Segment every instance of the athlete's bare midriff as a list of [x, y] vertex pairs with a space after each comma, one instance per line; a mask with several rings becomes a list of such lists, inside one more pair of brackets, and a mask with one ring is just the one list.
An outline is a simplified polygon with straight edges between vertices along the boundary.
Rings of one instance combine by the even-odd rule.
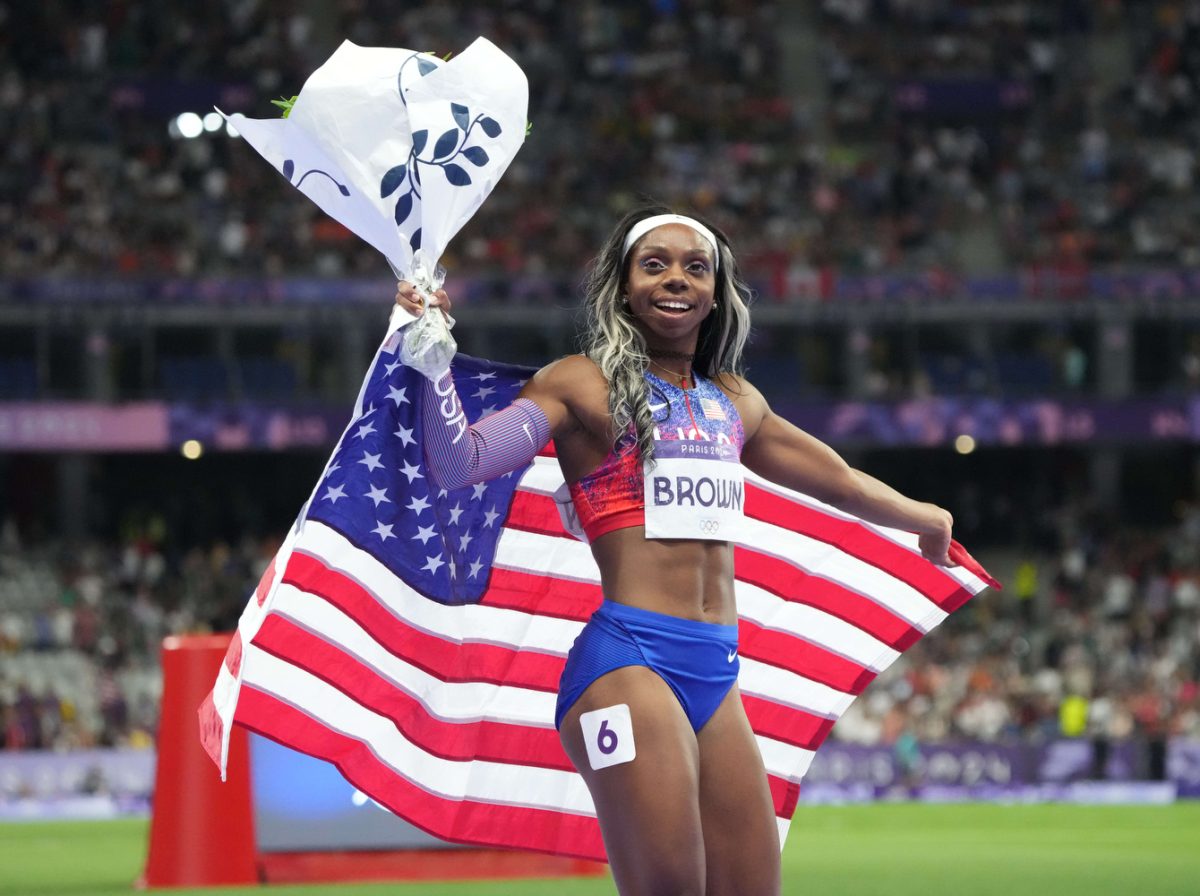
[[737, 616], [733, 586], [733, 545], [727, 542], [672, 539], [647, 539], [641, 526], [615, 530], [599, 537], [592, 543], [592, 551], [600, 571], [603, 594], [607, 600], [684, 618], [727, 625], [737, 624]]

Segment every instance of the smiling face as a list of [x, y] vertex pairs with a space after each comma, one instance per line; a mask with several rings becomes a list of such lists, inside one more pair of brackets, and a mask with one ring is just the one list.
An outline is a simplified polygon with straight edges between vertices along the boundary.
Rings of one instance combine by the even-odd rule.
[[715, 274], [712, 250], [705, 238], [687, 225], [673, 223], [663, 225], [648, 232], [633, 246], [629, 254], [629, 271], [626, 284], [629, 310], [651, 348], [694, 353], [701, 323], [712, 311], [715, 288]]

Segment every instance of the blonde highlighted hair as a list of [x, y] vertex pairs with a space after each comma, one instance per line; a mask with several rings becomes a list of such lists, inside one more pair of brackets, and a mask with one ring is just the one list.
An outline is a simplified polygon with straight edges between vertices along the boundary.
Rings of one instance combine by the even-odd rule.
[[[597, 364], [609, 384], [609, 409], [618, 444], [627, 438], [631, 428], [642, 457], [653, 460], [653, 419], [649, 406], [643, 374], [649, 363], [646, 342], [623, 300], [630, 266], [623, 247], [628, 233], [639, 220], [673, 211], [663, 206], [649, 206], [630, 212], [619, 222], [606, 241], [592, 267], [586, 283], [584, 354]], [[714, 295], [717, 305], [701, 326], [693, 369], [709, 379], [717, 379], [723, 374], [743, 374], [742, 353], [750, 332], [749, 308], [750, 290], [741, 278], [728, 239], [720, 229], [697, 217], [716, 236], [720, 257], [715, 273]]]

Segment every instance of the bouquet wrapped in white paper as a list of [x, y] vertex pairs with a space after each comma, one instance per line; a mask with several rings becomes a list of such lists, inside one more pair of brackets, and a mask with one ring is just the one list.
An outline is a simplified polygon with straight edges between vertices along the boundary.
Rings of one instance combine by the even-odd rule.
[[[428, 295], [440, 287], [443, 275], [437, 263], [447, 244], [487, 197], [525, 140], [529, 88], [523, 71], [490, 41], [479, 37], [464, 52], [448, 61], [409, 49], [361, 47], [347, 41], [310, 76], [284, 118], [252, 119], [237, 113], [226, 117], [235, 129], [295, 187], [330, 215], [384, 254], [397, 278], [408, 279]], [[447, 353], [446, 362], [455, 350], [442, 314], [428, 314], [405, 334], [405, 359], [428, 363]], [[396, 306], [388, 335], [414, 319]]]

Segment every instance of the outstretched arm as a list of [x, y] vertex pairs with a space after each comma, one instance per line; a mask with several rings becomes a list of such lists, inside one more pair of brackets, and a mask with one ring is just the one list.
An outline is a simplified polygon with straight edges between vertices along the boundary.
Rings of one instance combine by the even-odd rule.
[[922, 554], [931, 561], [946, 566], [954, 565], [949, 556], [953, 519], [948, 511], [931, 503], [915, 501], [867, 474], [852, 468], [832, 448], [775, 414], [755, 388], [743, 380], [737, 402], [746, 430], [746, 440], [741, 459], [748, 468], [771, 481], [806, 494], [871, 523], [916, 532]]

